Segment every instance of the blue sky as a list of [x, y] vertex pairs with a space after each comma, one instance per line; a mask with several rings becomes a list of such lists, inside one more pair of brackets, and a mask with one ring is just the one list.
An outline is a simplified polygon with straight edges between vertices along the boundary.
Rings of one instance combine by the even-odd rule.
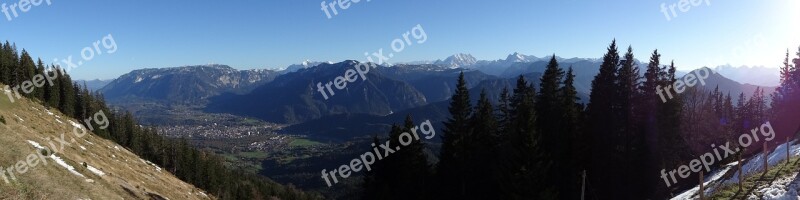
[[[77, 79], [113, 78], [135, 69], [150, 67], [169, 67], [213, 63], [226, 64], [241, 69], [264, 68], [279, 68], [308, 59], [318, 61], [365, 60], [364, 52], [390, 49], [391, 42], [420, 23], [428, 37], [425, 43], [408, 46], [392, 58], [392, 62], [441, 59], [456, 53], [470, 53], [479, 59], [490, 60], [501, 59], [514, 52], [540, 56], [555, 54], [562, 57], [601, 57], [613, 37], [623, 46], [632, 45], [636, 56], [644, 61], [656, 47], [667, 61], [674, 59], [680, 69], [689, 69], [704, 65], [720, 64], [778, 66], [787, 48], [795, 53], [800, 42], [798, 0], [749, 1], [745, 0], [720, 1], [710, 0], [683, 12], [676, 8], [677, 16], [668, 21], [660, 6], [678, 4], [678, 0], [581, 1], [569, 0], [540, 1], [524, 0], [481, 1], [473, 0], [361, 0], [329, 19], [321, 9], [321, 0], [213, 1], [208, 0], [182, 1], [129, 0], [99, 1], [76, 0], [72, 1], [51, 0], [51, 5], [36, 6], [9, 21], [0, 12], [0, 39], [14, 42], [48, 63], [72, 56], [79, 61], [82, 49], [111, 33], [119, 49], [112, 54], [99, 55], [70, 72]], [[9, 6], [20, 1], [0, 0]]]

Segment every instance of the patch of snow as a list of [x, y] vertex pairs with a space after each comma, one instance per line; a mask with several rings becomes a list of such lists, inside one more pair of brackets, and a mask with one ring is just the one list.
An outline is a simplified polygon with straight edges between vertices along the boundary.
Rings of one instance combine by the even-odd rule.
[[62, 124], [63, 124], [65, 123], [59, 120], [60, 119], [55, 119], [56, 121]]
[[49, 110], [45, 110], [47, 114], [51, 115], [51, 116], [55, 114], [53, 113]]
[[86, 150], [87, 150], [84, 146], [80, 145], [79, 146], [80, 148], [85, 151]]
[[82, 125], [78, 123], [71, 120], [68, 120], [72, 126], [77, 127], [75, 128], [83, 129]]
[[85, 139], [84, 140], [85, 142], [91, 145], [93, 145], [95, 144]]
[[[764, 155], [760, 153], [756, 156], [755, 156], [742, 166], [742, 170], [745, 176], [750, 174], [759, 172], [763, 171], [764, 167]], [[782, 144], [775, 148], [767, 157], [768, 164], [771, 166], [775, 165], [785, 160], [786, 156], [786, 152], [787, 144]], [[794, 156], [800, 155], [800, 145], [792, 145], [789, 147], [790, 153]], [[738, 183], [738, 171], [729, 180], [725, 181], [725, 184], [733, 184]], [[790, 143], [794, 143], [798, 141], [797, 140], [790, 142]]]
[[141, 77], [137, 77], [137, 78], [134, 83], [138, 83], [142, 81], [144, 79]]
[[105, 174], [105, 173], [98, 169], [89, 165], [87, 165], [88, 170], [95, 174], [99, 176], [104, 176]]
[[77, 176], [84, 178], [85, 176], [76, 171], [75, 172], [75, 168], [66, 163], [64, 160], [54, 154], [50, 155], [51, 160], [52, 159], [58, 164], [67, 169], [68, 171]]
[[43, 149], [45, 148], [38, 143], [34, 141], [28, 140], [26, 141], [31, 144], [33, 146], [38, 149]]
[[762, 194], [762, 199], [767, 200], [783, 200], [796, 199], [800, 198], [797, 193], [798, 180], [793, 180], [796, 178], [797, 172], [793, 176], [785, 177], [776, 180], [768, 186], [758, 189], [758, 192]]
[[[706, 186], [704, 193], [709, 195], [716, 188], [712, 187], [708, 187], [712, 184], [724, 176], [736, 163], [726, 165], [724, 168], [714, 171], [709, 175], [705, 177], [703, 185]], [[687, 190], [680, 194], [672, 198], [671, 200], [685, 200], [692, 199], [692, 197], [698, 193], [699, 189], [699, 185], [691, 189]]]
[[20, 117], [15, 114], [14, 113], [15, 118], [16, 116], [18, 120], [19, 118], [20, 121], [24, 122], [24, 120]]

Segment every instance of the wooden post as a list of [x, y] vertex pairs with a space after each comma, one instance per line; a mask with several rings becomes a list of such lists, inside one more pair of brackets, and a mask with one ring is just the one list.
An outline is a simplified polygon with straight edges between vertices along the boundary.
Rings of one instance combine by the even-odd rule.
[[769, 166], [768, 165], [768, 156], [767, 143], [766, 140], [763, 144], [763, 149], [764, 167], [764, 174], [766, 174], [768, 170]]
[[700, 200], [704, 200], [704, 170], [701, 169], [699, 172], [699, 189], [698, 193], [699, 197]]
[[790, 159], [790, 149], [791, 145], [789, 139], [789, 137], [786, 137], [786, 164], [789, 165]]
[[583, 170], [582, 179], [583, 177], [582, 185], [581, 196], [581, 200], [584, 200], [585, 192], [585, 186], [586, 174], [586, 170]]
[[743, 151], [737, 152], [737, 160], [738, 178], [738, 185], [740, 193], [742, 190], [743, 192], [743, 186], [742, 184], [744, 180], [743, 180], [742, 161], [741, 157], [743, 152], [746, 150], [744, 149], [741, 150]]

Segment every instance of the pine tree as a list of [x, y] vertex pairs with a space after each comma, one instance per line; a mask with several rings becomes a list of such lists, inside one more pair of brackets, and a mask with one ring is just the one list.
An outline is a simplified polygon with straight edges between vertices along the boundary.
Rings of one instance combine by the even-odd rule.
[[[30, 84], [33, 85], [32, 80], [36, 70], [36, 66], [33, 60], [27, 51], [23, 49], [21, 54], [19, 69], [20, 67], [20, 85], [26, 81], [31, 81]], [[35, 91], [39, 89], [33, 86], [29, 86], [33, 89], [29, 91], [31, 93], [23, 92], [21, 93], [27, 97], [33, 97]]]
[[10, 70], [9, 66], [6, 63], [6, 52], [4, 51], [5, 47], [5, 44], [0, 44], [0, 83], [7, 84], [9, 84], [9, 80]]
[[[403, 127], [396, 127], [390, 136], [390, 145], [395, 146], [401, 146], [401, 148], [389, 157], [385, 157], [384, 160], [378, 162], [386, 162], [386, 166], [390, 166], [394, 179], [388, 180], [387, 185], [392, 188], [391, 193], [384, 193], [384, 199], [396, 199], [400, 200], [407, 199], [426, 199], [427, 191], [431, 185], [428, 186], [429, 178], [432, 174], [424, 152], [425, 147], [423, 143], [415, 137], [413, 133], [419, 130], [411, 131], [415, 127], [415, 123], [410, 115], [406, 117]], [[409, 142], [403, 147], [404, 142]]]
[[69, 75], [60, 68], [60, 75], [57, 79], [59, 82], [59, 96], [60, 96], [59, 100], [58, 107], [65, 115], [69, 116], [73, 116], [74, 112], [75, 94], [72, 81]]
[[496, 109], [497, 115], [497, 119], [499, 132], [498, 134], [506, 133], [510, 123], [511, 112], [510, 109], [510, 100], [511, 96], [510, 96], [508, 88], [504, 87], [501, 92], [499, 100], [499, 104], [497, 110]]
[[559, 123], [565, 121], [562, 108], [563, 100], [560, 99], [560, 89], [564, 75], [564, 71], [560, 68], [554, 54], [550, 60], [541, 78], [540, 87], [537, 95], [536, 104], [538, 132], [542, 135], [542, 143], [553, 161], [553, 174], [548, 182], [555, 183], [558, 189], [559, 195], [565, 195], [570, 192], [568, 182], [564, 177], [570, 176], [567, 170], [568, 146], [569, 138], [564, 131], [564, 127]]
[[549, 158], [541, 140], [541, 135], [537, 132], [535, 102], [536, 91], [533, 85], [528, 84], [524, 77], [520, 76], [517, 81], [513, 97], [511, 98], [510, 123], [506, 133], [503, 133], [501, 141], [501, 149], [502, 161], [501, 172], [498, 176], [501, 180], [505, 180], [501, 186], [504, 190], [498, 199], [556, 199], [557, 192], [553, 186], [547, 182], [549, 173], [551, 172], [552, 162]]
[[[34, 91], [33, 96], [37, 99], [43, 102], [46, 102], [45, 97], [45, 93], [47, 86], [48, 85], [46, 80], [45, 80], [42, 87], [37, 87]], [[34, 75], [35, 76], [39, 75], [42, 76], [44, 75], [45, 67], [44, 62], [40, 59], [38, 59]]]
[[564, 178], [567, 184], [566, 193], [562, 193], [562, 198], [573, 199], [579, 199], [580, 189], [578, 186], [581, 181], [579, 175], [587, 166], [588, 162], [585, 161], [591, 153], [588, 148], [588, 137], [580, 131], [582, 125], [580, 119], [581, 117], [582, 105], [577, 103], [580, 99], [578, 93], [574, 85], [575, 77], [571, 66], [566, 73], [563, 87], [560, 89], [559, 98], [562, 101], [560, 105], [562, 113], [562, 117], [559, 124], [562, 129], [565, 136], [564, 148], [566, 151], [564, 155], [568, 157], [564, 171], [565, 171]]
[[620, 191], [617, 193], [618, 197], [630, 199], [642, 199], [647, 193], [643, 187], [646, 166], [646, 148], [644, 144], [644, 133], [641, 129], [641, 120], [643, 116], [642, 109], [639, 108], [641, 104], [641, 95], [639, 91], [641, 77], [640, 77], [638, 69], [635, 65], [635, 59], [632, 51], [632, 47], [629, 46], [619, 69], [616, 84], [616, 99], [615, 104], [616, 111], [612, 117], [616, 117], [615, 122], [615, 130], [620, 131], [615, 145], [621, 149], [622, 160], [618, 163], [626, 175], [625, 186], [616, 190], [620, 190], [627, 188], [628, 191]]
[[469, 92], [465, 81], [463, 72], [460, 73], [455, 92], [452, 97], [449, 109], [451, 117], [444, 123], [445, 127], [443, 131], [440, 161], [437, 167], [437, 172], [442, 190], [441, 194], [451, 198], [460, 199], [466, 198], [466, 188], [465, 171], [463, 167], [466, 165], [465, 160], [464, 138], [467, 138], [470, 133], [470, 125], [469, 118], [472, 112], [472, 107], [470, 104]]
[[501, 168], [496, 163], [500, 162], [497, 156], [499, 139], [498, 130], [498, 123], [494, 113], [494, 108], [488, 98], [485, 90], [482, 90], [474, 112], [470, 119], [472, 128], [472, 133], [468, 139], [468, 145], [465, 149], [466, 161], [467, 173], [473, 175], [467, 181], [467, 191], [469, 199], [490, 199], [496, 197], [500, 194], [501, 189], [499, 185], [501, 181], [494, 176], [495, 172]]
[[[362, 199], [380, 199], [387, 193], [392, 189], [387, 187], [390, 180], [387, 180], [387, 176], [392, 172], [387, 172], [387, 170], [385, 162], [376, 162], [372, 165], [371, 170], [366, 171], [364, 176], [363, 187], [364, 188], [363, 193]], [[377, 136], [373, 136], [373, 144], [377, 145], [382, 144], [381, 139]], [[398, 130], [397, 126], [392, 126], [392, 133]], [[372, 152], [372, 149], [367, 150]]]
[[[659, 132], [657, 145], [662, 150], [660, 152], [663, 162], [657, 169], [673, 168], [684, 164], [684, 160], [689, 158], [688, 147], [681, 134], [681, 120], [683, 104], [683, 100], [678, 93], [674, 98], [663, 103], [657, 104], [657, 128]], [[675, 77], [675, 65], [673, 61], [668, 68], [662, 68], [659, 79], [662, 85], [673, 85], [677, 80]]]
[[16, 50], [16, 46], [11, 44], [7, 41], [3, 46], [4, 56], [2, 61], [6, 67], [8, 71], [5, 82], [10, 85], [19, 85], [21, 78], [20, 79], [21, 71], [19, 65], [19, 58], [18, 54]]
[[592, 82], [592, 89], [590, 93], [590, 101], [587, 107], [588, 126], [587, 130], [592, 142], [590, 146], [593, 155], [591, 159], [592, 166], [587, 175], [590, 183], [607, 183], [602, 185], [595, 185], [594, 191], [602, 192], [599, 198], [613, 198], [607, 193], [613, 191], [613, 186], [620, 184], [612, 181], [619, 180], [611, 173], [618, 171], [612, 165], [616, 147], [611, 141], [615, 141], [614, 132], [615, 128], [613, 125], [618, 123], [614, 121], [615, 117], [608, 117], [615, 113], [615, 86], [616, 74], [620, 59], [615, 39], [608, 48], [598, 73]]
[[[59, 108], [60, 102], [62, 102], [61, 97], [61, 81], [57, 80], [52, 81], [52, 85], [47, 84], [46, 88], [45, 93], [46, 105], [50, 107]], [[47, 72], [50, 77], [56, 76], [60, 76], [60, 71], [61, 71], [58, 66], [52, 66], [47, 70], [46, 74]]]

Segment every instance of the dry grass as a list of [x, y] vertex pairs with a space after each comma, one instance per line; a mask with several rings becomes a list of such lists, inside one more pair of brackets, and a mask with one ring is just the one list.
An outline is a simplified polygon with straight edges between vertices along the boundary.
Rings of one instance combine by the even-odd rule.
[[[0, 116], [5, 116], [6, 124], [0, 124], [0, 166], [4, 170], [20, 161], [24, 162], [27, 156], [36, 152], [36, 148], [27, 142], [29, 140], [37, 142], [43, 146], [49, 146], [52, 138], [60, 137], [62, 132], [68, 142], [72, 136], [76, 140], [56, 155], [85, 177], [79, 177], [58, 164], [51, 158], [47, 158], [47, 165], [41, 162], [23, 174], [14, 173], [17, 179], [8, 184], [0, 177], [0, 199], [151, 199], [155, 195], [173, 199], [209, 199], [214, 198], [203, 195], [201, 190], [176, 178], [165, 170], [160, 171], [127, 150], [114, 143], [91, 134], [79, 138], [72, 133], [73, 127], [68, 120], [79, 122], [78, 120], [70, 119], [55, 111], [51, 110], [55, 115], [49, 115], [43, 106], [24, 99], [11, 103], [3, 94], [0, 98]], [[96, 175], [85, 167], [83, 163], [101, 170], [105, 175]], [[52, 141], [56, 146], [59, 142]]]

